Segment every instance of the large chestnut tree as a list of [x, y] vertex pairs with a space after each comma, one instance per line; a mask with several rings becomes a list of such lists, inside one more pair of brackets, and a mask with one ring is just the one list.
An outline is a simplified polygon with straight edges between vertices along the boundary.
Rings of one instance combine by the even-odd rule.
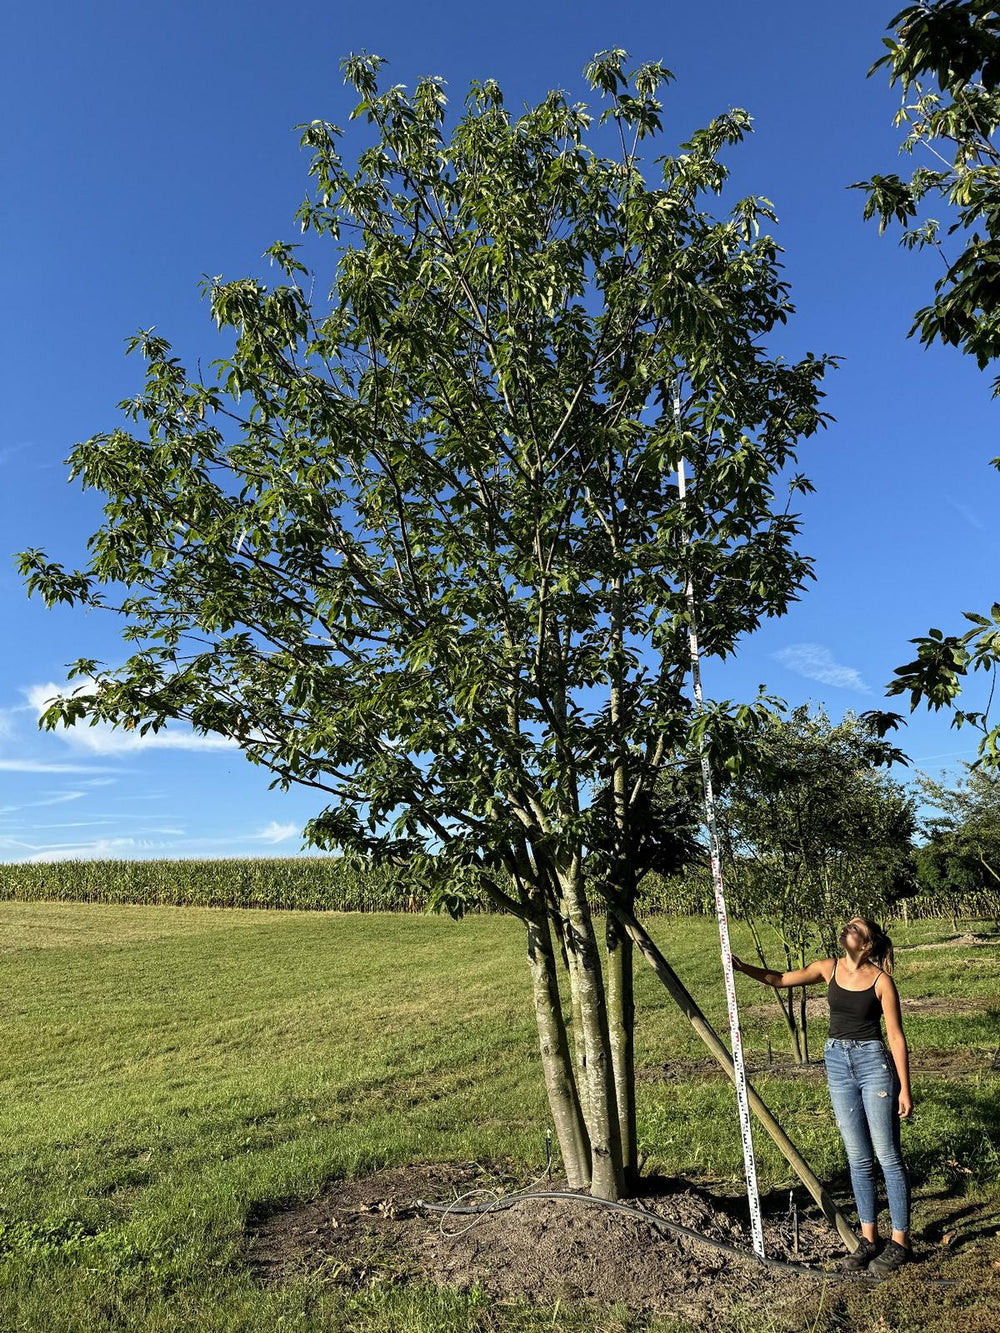
[[[313, 185], [297, 217], [309, 244], [270, 247], [278, 282], [214, 280], [206, 290], [213, 320], [231, 339], [209, 376], [189, 374], [157, 333], [133, 340], [146, 362], [145, 389], [125, 407], [130, 422], [75, 447], [71, 472], [106, 500], [85, 568], [72, 572], [33, 549], [20, 558], [30, 589], [45, 598], [120, 614], [130, 655], [113, 669], [83, 658], [73, 668], [84, 684], [51, 704], [49, 726], [99, 720], [142, 731], [179, 719], [234, 739], [282, 785], [307, 784], [323, 799], [306, 833], [316, 845], [406, 861], [454, 909], [482, 894], [524, 922], [546, 1086], [569, 1182], [615, 1198], [636, 1168], [631, 942], [609, 912], [599, 938], [593, 907], [632, 907], [642, 873], [681, 852], [691, 804], [677, 796], [675, 846], [664, 832], [663, 805], [699, 736], [709, 735], [720, 758], [735, 753], [762, 704], [712, 703], [696, 714], [683, 688], [688, 661], [686, 579], [696, 588], [703, 653], [721, 659], [766, 617], [782, 614], [810, 573], [788, 496], [809, 484], [794, 472], [796, 444], [819, 428], [823, 355], [788, 363], [767, 351], [766, 338], [791, 312], [767, 200], [749, 197], [712, 212], [728, 176], [719, 156], [749, 131], [749, 115], [730, 110], [671, 153], [662, 146], [660, 94], [670, 75], [657, 63], [628, 70], [624, 51], [601, 53], [585, 71], [600, 114], [558, 92], [514, 115], [494, 82], [473, 84], [458, 115], [450, 113], [440, 79], [383, 87], [377, 56], [350, 57], [343, 68], [359, 99], [349, 153], [340, 129], [321, 120], [303, 127]], [[694, 475], [682, 504], [675, 471], [683, 455]]]

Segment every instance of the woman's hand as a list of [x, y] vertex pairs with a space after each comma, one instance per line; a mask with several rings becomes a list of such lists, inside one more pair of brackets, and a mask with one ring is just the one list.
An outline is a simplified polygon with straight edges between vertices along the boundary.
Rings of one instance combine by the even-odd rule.
[[913, 1104], [912, 1095], [908, 1092], [901, 1092], [898, 1101], [898, 1111], [900, 1119], [903, 1120], [910, 1118], [913, 1111]]
[[735, 954], [731, 954], [731, 960], [734, 972], [743, 973], [745, 969], [742, 960], [738, 958]]

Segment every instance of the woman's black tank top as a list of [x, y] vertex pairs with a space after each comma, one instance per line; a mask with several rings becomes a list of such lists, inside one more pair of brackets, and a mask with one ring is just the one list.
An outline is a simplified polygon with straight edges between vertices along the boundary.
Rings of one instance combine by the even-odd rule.
[[882, 970], [869, 988], [859, 991], [848, 990], [836, 983], [836, 961], [828, 988], [828, 996], [830, 1011], [829, 1037], [856, 1040], [880, 1040], [882, 1035], [881, 1029], [882, 1003], [874, 991]]

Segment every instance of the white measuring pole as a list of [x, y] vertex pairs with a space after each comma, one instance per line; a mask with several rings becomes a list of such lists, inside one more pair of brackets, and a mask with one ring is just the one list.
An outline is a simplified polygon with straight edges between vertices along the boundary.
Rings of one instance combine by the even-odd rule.
[[[707, 828], [709, 835], [711, 865], [727, 1001], [736, 1090], [754, 1251], [761, 1259], [765, 1257], [761, 1211], [756, 1170], [730, 940], [715, 811], [714, 793], [707, 751], [703, 737], [699, 745]], [[685, 591], [689, 621], [689, 642], [693, 691], [697, 710], [701, 712], [703, 705], [695, 594], [689, 566], [686, 576]], [[678, 463], [678, 488], [682, 506], [686, 499], [685, 463], [682, 456]], [[673, 399], [675, 427], [680, 435], [680, 387], [675, 381]]]

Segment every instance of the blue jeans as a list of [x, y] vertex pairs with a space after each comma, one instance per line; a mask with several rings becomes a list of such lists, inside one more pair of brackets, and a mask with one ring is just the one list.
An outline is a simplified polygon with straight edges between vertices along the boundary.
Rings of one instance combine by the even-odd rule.
[[824, 1052], [829, 1090], [836, 1120], [846, 1149], [859, 1220], [863, 1224], [874, 1224], [876, 1219], [874, 1159], [877, 1155], [885, 1180], [892, 1226], [894, 1230], [907, 1232], [909, 1226], [910, 1191], [901, 1151], [898, 1103], [900, 1087], [894, 1064], [882, 1041], [832, 1038], [826, 1041]]

